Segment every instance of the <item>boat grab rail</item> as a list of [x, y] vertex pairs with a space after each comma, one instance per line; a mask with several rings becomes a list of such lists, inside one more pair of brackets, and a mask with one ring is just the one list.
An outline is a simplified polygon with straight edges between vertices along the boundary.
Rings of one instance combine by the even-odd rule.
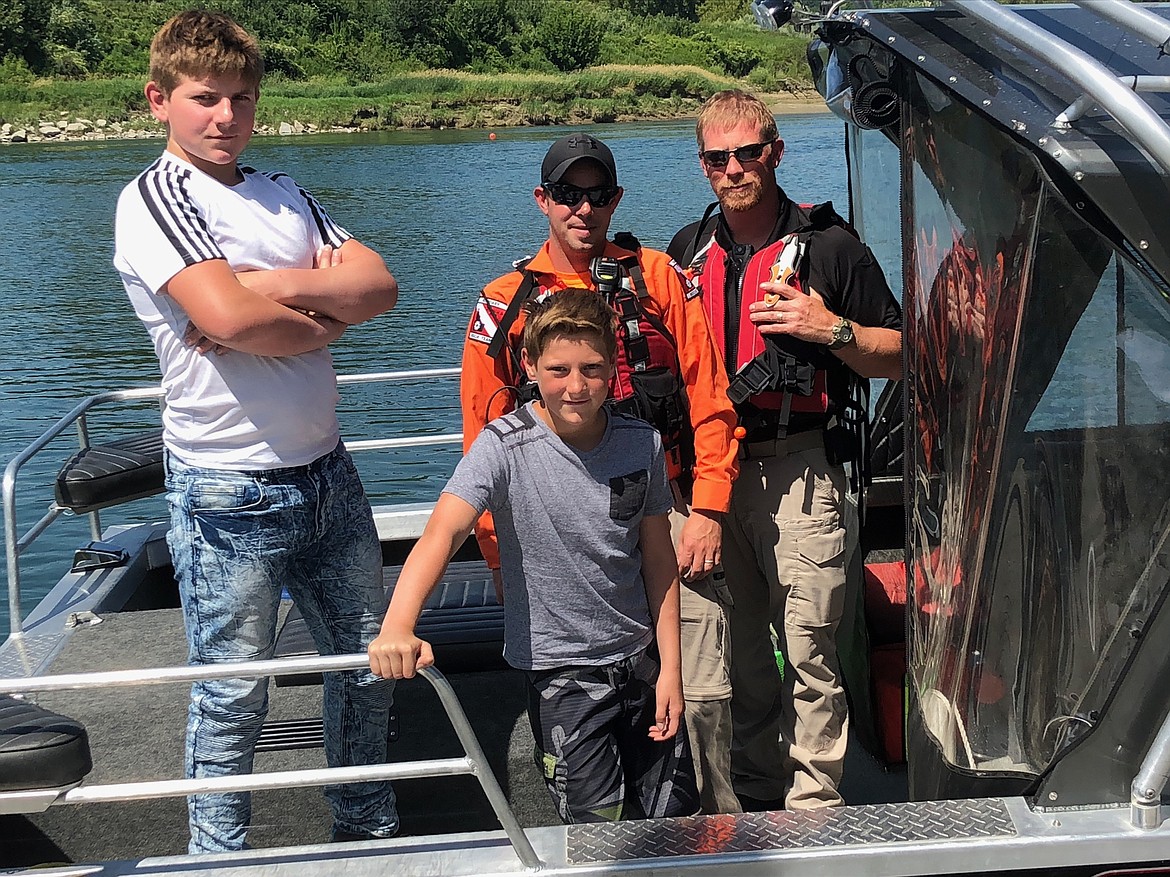
[[[20, 470], [73, 424], [77, 426], [79, 449], [89, 448], [88, 415], [91, 410], [110, 403], [131, 402], [163, 398], [163, 388], [159, 386], [109, 391], [88, 396], [9, 461], [4, 470], [1, 501], [3, 507], [10, 636], [15, 639], [23, 635], [19, 558], [35, 541], [65, 510], [53, 502], [47, 512], [22, 535], [18, 534], [16, 502], [16, 481]], [[460, 368], [445, 368], [338, 375], [338, 385], [372, 383], [397, 383], [460, 376]], [[360, 440], [345, 443], [346, 448], [352, 451], [462, 444], [462, 433], [447, 433], [438, 435], [397, 438]], [[102, 537], [99, 513], [95, 510], [88, 513], [92, 538], [97, 541]]]
[[[1041, 57], [1077, 85], [1126, 130], [1135, 142], [1144, 149], [1164, 173], [1170, 174], [1170, 126], [1142, 99], [1117, 79], [1117, 74], [1086, 53], [993, 0], [942, 0], [943, 5], [981, 22], [993, 32], [1029, 55]], [[1097, 0], [1103, 7], [1121, 5], [1123, 0]], [[1113, 19], [1120, 17], [1115, 11]]]
[[[417, 672], [433, 686], [464, 750], [464, 758], [434, 759], [378, 765], [296, 770], [178, 780], [146, 781], [88, 786], [79, 785], [62, 792], [51, 805], [170, 798], [202, 793], [223, 793], [426, 777], [470, 774], [477, 779], [520, 861], [533, 872], [544, 866], [512, 810], [451, 684], [438, 669], [430, 665]], [[62, 674], [0, 681], [0, 694], [19, 695], [65, 690], [148, 685], [239, 678], [256, 678], [317, 672], [335, 672], [369, 668], [369, 658], [366, 654], [326, 655], [189, 666]]]

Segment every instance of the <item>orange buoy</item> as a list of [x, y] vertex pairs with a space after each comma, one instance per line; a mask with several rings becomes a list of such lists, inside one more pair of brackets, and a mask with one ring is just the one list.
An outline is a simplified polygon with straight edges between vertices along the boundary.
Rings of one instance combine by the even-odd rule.
[[488, 136], [489, 136], [489, 140], [493, 141], [497, 139], [497, 136], [495, 132], [491, 132]]

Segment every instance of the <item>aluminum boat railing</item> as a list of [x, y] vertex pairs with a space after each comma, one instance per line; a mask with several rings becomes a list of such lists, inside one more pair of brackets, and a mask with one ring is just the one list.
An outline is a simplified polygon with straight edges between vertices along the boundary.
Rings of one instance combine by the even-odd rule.
[[[517, 820], [451, 685], [435, 667], [420, 668], [419, 674], [433, 686], [464, 750], [464, 758], [433, 759], [389, 764], [270, 772], [192, 779], [132, 782], [86, 786], [82, 784], [70, 788], [0, 792], [0, 813], [38, 812], [55, 805], [169, 798], [204, 793], [223, 793], [467, 774], [476, 777], [520, 861], [528, 868], [539, 869], [543, 864]], [[365, 654], [316, 656], [181, 667], [78, 673], [0, 681], [0, 695], [26, 695], [53, 691], [162, 684], [234, 678], [257, 678], [315, 672], [332, 672], [368, 668], [369, 660]]]
[[[1029, 21], [1006, 6], [992, 0], [942, 0], [943, 5], [981, 22], [996, 34], [1025, 52], [1040, 55], [1071, 82], [1079, 86], [1090, 101], [1111, 115], [1126, 131], [1134, 143], [1143, 148], [1164, 173], [1170, 174], [1170, 126], [1143, 100], [1120, 80], [1117, 73], [1062, 38]], [[1126, 0], [1081, 0], [1077, 3], [1155, 45], [1163, 45], [1170, 40], [1170, 26], [1157, 16]], [[1058, 127], [1069, 123], [1058, 119], [1053, 124]]]
[[[55, 503], [50, 504], [48, 511], [22, 535], [18, 534], [16, 495], [17, 476], [26, 464], [41, 453], [50, 443], [75, 425], [80, 449], [90, 448], [89, 414], [99, 407], [111, 404], [163, 399], [162, 387], [149, 387], [113, 391], [92, 395], [84, 399], [9, 462], [4, 471], [2, 490], [5, 547], [7, 563], [7, 582], [11, 637], [18, 638], [23, 634], [20, 557], [51, 524], [68, 511]], [[461, 373], [457, 367], [418, 370], [340, 375], [338, 385], [376, 383], [402, 383], [456, 377]], [[460, 444], [463, 438], [460, 432], [437, 435], [346, 441], [346, 448], [352, 452], [386, 449]], [[87, 512], [92, 538], [98, 541], [103, 533], [99, 511]]]

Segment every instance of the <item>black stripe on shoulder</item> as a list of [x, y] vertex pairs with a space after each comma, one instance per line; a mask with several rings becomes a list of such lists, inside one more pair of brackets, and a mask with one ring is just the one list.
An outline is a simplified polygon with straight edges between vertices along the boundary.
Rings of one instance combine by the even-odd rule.
[[502, 440], [514, 440], [518, 437], [522, 437], [538, 428], [537, 422], [526, 406], [501, 417], [487, 424], [485, 428], [490, 431]]
[[335, 247], [341, 247], [351, 236], [329, 216], [316, 199], [303, 188], [298, 185], [298, 190], [307, 201], [322, 238], [324, 242]]
[[[334, 221], [315, 198], [305, 189], [294, 181], [292, 181], [298, 192], [306, 202], [322, 240], [325, 244], [335, 247], [339, 247], [352, 237], [348, 232]], [[281, 172], [264, 173], [270, 180], [277, 182], [283, 179], [293, 180], [287, 173]]]
[[187, 188], [192, 173], [187, 168], [177, 169], [159, 159], [139, 176], [137, 186], [141, 197], [152, 217], [186, 265], [223, 257], [205, 222], [196, 208]]

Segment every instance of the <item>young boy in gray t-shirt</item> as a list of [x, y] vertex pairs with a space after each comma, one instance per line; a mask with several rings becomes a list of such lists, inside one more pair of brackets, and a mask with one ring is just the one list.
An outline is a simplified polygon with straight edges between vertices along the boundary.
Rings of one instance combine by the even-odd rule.
[[538, 751], [536, 760], [563, 820], [568, 823], [695, 814], [700, 807], [683, 719], [679, 634], [679, 582], [667, 515], [673, 504], [660, 437], [651, 425], [603, 409], [616, 358], [615, 314], [598, 294], [588, 290], [568, 290], [537, 303], [525, 323], [522, 361], [541, 398], [489, 424], [457, 467], [401, 573], [379, 637], [369, 647], [371, 667], [379, 675], [405, 679], [434, 662], [431, 647], [412, 633], [424, 602], [481, 514], [491, 509], [497, 528], [504, 585], [505, 659], [527, 675], [529, 716]]

